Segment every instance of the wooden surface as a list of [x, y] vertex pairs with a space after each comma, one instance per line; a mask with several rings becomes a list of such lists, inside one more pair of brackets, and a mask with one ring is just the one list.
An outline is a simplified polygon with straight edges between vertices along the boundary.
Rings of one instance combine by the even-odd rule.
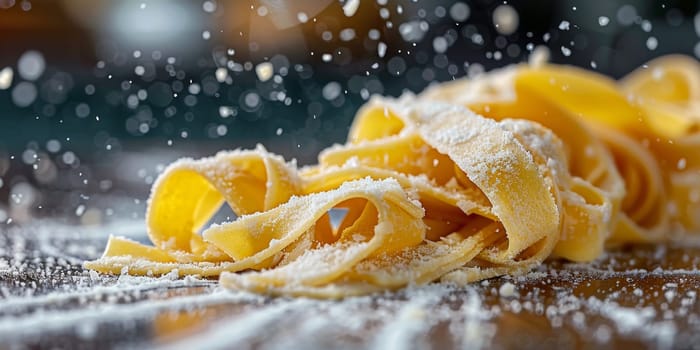
[[615, 250], [590, 265], [550, 262], [526, 276], [515, 278], [499, 278], [464, 287], [437, 285], [410, 288], [400, 292], [336, 301], [272, 298], [219, 289], [215, 280], [134, 277], [128, 276], [101, 276], [82, 270], [80, 261], [100, 254], [106, 240], [104, 227], [72, 227], [44, 221], [23, 226], [3, 228], [0, 235], [0, 349], [45, 348], [108, 348], [159, 347], [181, 349], [212, 348], [258, 349], [367, 348], [387, 349], [426, 348], [440, 349], [459, 348], [563, 348], [586, 349], [613, 348], [700, 348], [700, 305], [697, 294], [700, 287], [700, 244], [691, 243], [630, 247]]

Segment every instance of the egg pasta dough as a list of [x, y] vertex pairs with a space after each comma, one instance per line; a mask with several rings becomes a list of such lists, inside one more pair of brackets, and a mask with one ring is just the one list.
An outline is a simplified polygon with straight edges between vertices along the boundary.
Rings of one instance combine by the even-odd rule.
[[[576, 68], [551, 64], [511, 66], [476, 77], [432, 86], [419, 95], [407, 94], [397, 99], [374, 97], [358, 111], [345, 144], [322, 150], [317, 165], [300, 168], [259, 146], [253, 150], [223, 152], [203, 160], [183, 159], [170, 165], [154, 184], [145, 217], [151, 245], [111, 236], [101, 259], [85, 262], [85, 268], [109, 274], [161, 275], [175, 271], [180, 275], [218, 276], [225, 287], [270, 294], [338, 298], [439, 281], [464, 284], [501, 275], [526, 273], [549, 257], [585, 262], [598, 258], [606, 247], [629, 243], [653, 243], [700, 230], [700, 67], [695, 60], [681, 56], [667, 56], [656, 60], [619, 81]], [[228, 205], [238, 217], [234, 220], [205, 227], [222, 205]]]

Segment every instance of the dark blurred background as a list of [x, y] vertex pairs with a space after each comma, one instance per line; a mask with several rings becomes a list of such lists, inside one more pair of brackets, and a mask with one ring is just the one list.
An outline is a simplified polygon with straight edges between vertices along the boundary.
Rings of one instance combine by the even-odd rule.
[[181, 156], [204, 156], [220, 150], [264, 144], [268, 149], [305, 164], [314, 163], [317, 152], [333, 143], [343, 142], [354, 113], [373, 94], [398, 95], [405, 89], [418, 92], [432, 82], [445, 81], [525, 60], [538, 45], [550, 48], [552, 62], [573, 64], [619, 78], [651, 58], [675, 52], [700, 57], [698, 1], [590, 1], [294, 0], [225, 1], [141, 0], [58, 0], [54, 1], [0, 0], [0, 225], [12, 225], [48, 216], [91, 225], [116, 217], [140, 218], [151, 183], [165, 164]]

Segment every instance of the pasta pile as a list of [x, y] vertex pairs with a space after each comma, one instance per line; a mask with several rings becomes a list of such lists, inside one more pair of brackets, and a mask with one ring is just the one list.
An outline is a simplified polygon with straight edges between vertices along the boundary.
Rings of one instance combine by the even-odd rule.
[[[700, 67], [695, 60], [677, 55], [655, 60], [619, 82], [588, 71], [553, 64], [512, 66], [474, 78], [436, 85], [418, 95], [406, 94], [398, 99], [375, 97], [357, 113], [346, 143], [321, 151], [318, 164], [300, 169], [259, 146], [254, 150], [224, 152], [201, 160], [184, 159], [170, 165], [153, 187], [146, 218], [151, 247], [121, 237], [111, 237], [102, 258], [84, 263], [87, 268], [104, 273], [159, 275], [176, 271], [180, 275], [219, 276], [223, 286], [268, 294], [337, 298], [439, 281], [462, 284], [501, 275], [525, 273], [551, 256], [584, 262], [597, 258], [607, 246], [625, 243], [654, 242], [669, 238], [671, 232], [699, 232], [700, 225]], [[224, 202], [239, 216], [237, 220], [203, 228]], [[339, 220], [330, 220], [333, 213], [345, 215]]]

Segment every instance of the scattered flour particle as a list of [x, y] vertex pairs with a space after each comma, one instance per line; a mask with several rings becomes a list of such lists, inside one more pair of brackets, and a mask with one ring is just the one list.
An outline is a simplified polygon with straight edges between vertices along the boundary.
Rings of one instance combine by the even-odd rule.
[[649, 321], [655, 316], [655, 310], [649, 307], [640, 309], [638, 308], [630, 308], [615, 306], [611, 306], [601, 310], [601, 312], [614, 322], [618, 330], [622, 333], [629, 333], [633, 331], [649, 325]]
[[572, 52], [571, 53], [571, 49], [564, 46], [561, 46], [561, 51], [564, 56], [570, 56]]
[[409, 42], [418, 42], [422, 40], [429, 28], [428, 22], [415, 20], [413, 21], [405, 22], [399, 26], [399, 31], [404, 41]]
[[173, 269], [173, 270], [166, 274], [161, 277], [162, 280], [166, 280], [173, 281], [177, 280], [179, 277], [179, 270], [177, 269]]
[[682, 170], [686, 169], [686, 167], [687, 163], [686, 158], [682, 158], [678, 160], [677, 164], [677, 168], [678, 170]]
[[598, 16], [598, 24], [602, 27], [606, 26], [608, 25], [610, 21], [609, 17], [604, 16], [600, 16], [599, 18]]
[[493, 22], [496, 29], [500, 34], [507, 35], [512, 34], [518, 28], [519, 22], [519, 16], [516, 10], [512, 6], [508, 5], [500, 5], [494, 10], [493, 15]]
[[509, 282], [507, 282], [500, 286], [499, 291], [500, 296], [505, 297], [512, 297], [516, 296], [516, 292], [514, 283]]
[[78, 216], [82, 216], [85, 211], [86, 208], [85, 205], [81, 204], [76, 208], [75, 215]]
[[676, 294], [674, 290], [667, 290], [664, 294], [664, 296], [668, 302], [670, 302], [674, 299]]
[[441, 36], [439, 36], [433, 39], [433, 47], [436, 53], [443, 53], [447, 50], [448, 44], [449, 46], [447, 39]]
[[258, 78], [261, 82], [263, 82], [267, 81], [272, 77], [273, 73], [274, 72], [272, 63], [268, 62], [262, 62], [255, 67], [255, 71]]
[[96, 323], [92, 321], [84, 321], [86, 322], [81, 322], [77, 324], [75, 330], [76, 334], [79, 338], [84, 340], [93, 339], [97, 333], [98, 328]]
[[649, 50], [655, 50], [658, 46], [658, 41], [655, 37], [651, 36], [653, 37], [649, 37], [646, 42], [646, 45]]
[[385, 56], [387, 50], [387, 46], [385, 43], [381, 42], [379, 42], [377, 48], [377, 52], [379, 57], [382, 58]]
[[228, 71], [227, 69], [223, 67], [219, 67], [215, 72], [215, 76], [217, 81], [221, 83], [225, 82], [228, 76]]
[[600, 325], [594, 334], [595, 338], [601, 343], [606, 343], [611, 340], [612, 335], [612, 331], [609, 327], [605, 325]]
[[11, 85], [13, 80], [13, 77], [14, 73], [12, 68], [10, 67], [5, 67], [4, 69], [0, 70], [0, 90], [4, 90], [8, 89]]
[[662, 349], [670, 349], [674, 347], [674, 339], [676, 336], [677, 331], [676, 327], [673, 322], [664, 322], [654, 326], [653, 334], [656, 341], [657, 348]]
[[570, 22], [564, 20], [562, 21], [561, 21], [558, 27], [559, 30], [566, 31], [570, 30]]
[[617, 12], [616, 16], [619, 23], [625, 26], [628, 26], [632, 24], [637, 20], [639, 16], [638, 17], [637, 9], [632, 5], [627, 4], [620, 7]]
[[342, 92], [342, 86], [337, 82], [330, 82], [324, 86], [322, 90], [322, 96], [327, 100], [331, 101], [337, 98]]
[[340, 31], [339, 36], [342, 41], [349, 41], [355, 38], [356, 34], [354, 29], [350, 28], [347, 28]]
[[540, 67], [547, 63], [550, 57], [550, 53], [549, 49], [545, 46], [537, 46], [530, 55], [528, 59], [528, 63], [533, 67]]
[[452, 19], [457, 22], [462, 22], [468, 19], [470, 14], [470, 10], [469, 6], [465, 3], [461, 2], [457, 2], [450, 7], [449, 13]]
[[297, 15], [297, 19], [298, 19], [300, 23], [306, 23], [308, 20], [308, 16], [307, 14], [303, 12], [299, 12]]
[[216, 2], [210, 1], [205, 1], [202, 6], [204, 11], [208, 13], [212, 13], [216, 10], [217, 6]]
[[234, 115], [235, 113], [233, 107], [229, 106], [220, 106], [219, 109], [219, 115], [223, 118], [227, 118]]
[[585, 325], [585, 314], [582, 312], [578, 311], [573, 314], [572, 319], [574, 323], [577, 327], [584, 327]]
[[343, 6], [343, 11], [344, 15], [348, 17], [352, 17], [357, 11], [359, 7], [360, 3], [360, 0], [347, 0]]
[[20, 76], [26, 80], [33, 81], [38, 79], [42, 75], [45, 70], [46, 65], [45, 60], [42, 54], [37, 51], [31, 50], [22, 54], [18, 61], [17, 66], [17, 70]]

